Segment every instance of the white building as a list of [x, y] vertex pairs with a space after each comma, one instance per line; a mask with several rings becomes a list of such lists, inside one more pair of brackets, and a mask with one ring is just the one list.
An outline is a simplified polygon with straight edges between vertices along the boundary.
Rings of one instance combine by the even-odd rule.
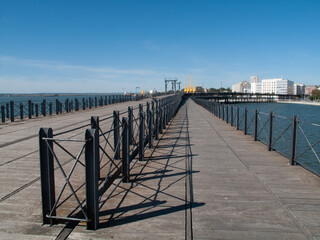
[[253, 83], [258, 83], [258, 76], [252, 76], [250, 77], [250, 81], [251, 85]]
[[233, 85], [232, 86], [232, 92], [245, 93], [250, 93], [251, 91], [251, 84], [248, 82], [246, 81], [244, 81], [237, 84]]
[[262, 93], [262, 83], [254, 82], [255, 83], [251, 83], [251, 93], [255, 94], [256, 93]]
[[294, 95], [304, 95], [305, 93], [305, 85], [303, 84], [298, 84], [294, 83], [294, 87], [293, 92]]
[[274, 79], [263, 79], [262, 82], [262, 93], [270, 94], [274, 93], [275, 94], [293, 94], [294, 84], [294, 82], [289, 80], [287, 80], [280, 78], [276, 78]]

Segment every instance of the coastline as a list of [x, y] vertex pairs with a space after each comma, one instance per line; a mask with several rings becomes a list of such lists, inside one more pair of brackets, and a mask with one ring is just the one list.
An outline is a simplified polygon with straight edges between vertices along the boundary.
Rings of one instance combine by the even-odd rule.
[[320, 102], [316, 102], [302, 101], [277, 101], [277, 103], [285, 103], [296, 104], [311, 105], [316, 106], [320, 106]]

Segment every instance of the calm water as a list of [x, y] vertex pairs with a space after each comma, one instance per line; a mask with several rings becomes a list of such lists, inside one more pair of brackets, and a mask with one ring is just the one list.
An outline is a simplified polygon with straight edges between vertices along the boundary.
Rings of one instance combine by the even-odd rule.
[[298, 126], [297, 155], [297, 162], [306, 168], [314, 172], [320, 177], [320, 159], [319, 161], [320, 153], [320, 106], [296, 104], [276, 103], [251, 103], [249, 104], [238, 104], [233, 107], [240, 106], [240, 128], [244, 129], [244, 123], [243, 119], [244, 113], [244, 108], [248, 107], [248, 133], [253, 136], [254, 132], [254, 111], [256, 108], [259, 112], [259, 121], [258, 125], [259, 139], [261, 142], [268, 143], [269, 123], [269, 113], [274, 111], [273, 144], [273, 148], [287, 157], [291, 157], [292, 116], [297, 115], [299, 120]]

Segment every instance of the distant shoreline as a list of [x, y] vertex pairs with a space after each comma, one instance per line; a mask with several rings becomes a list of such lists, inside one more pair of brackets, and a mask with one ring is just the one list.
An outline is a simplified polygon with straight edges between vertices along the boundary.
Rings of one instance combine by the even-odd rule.
[[320, 106], [320, 102], [303, 101], [302, 101], [278, 101], [278, 103], [285, 103], [296, 104], [311, 105], [316, 106]]

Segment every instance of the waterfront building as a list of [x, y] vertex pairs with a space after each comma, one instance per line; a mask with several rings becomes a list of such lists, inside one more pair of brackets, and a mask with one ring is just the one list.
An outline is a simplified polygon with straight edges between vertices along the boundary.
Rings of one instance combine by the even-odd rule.
[[305, 93], [305, 86], [304, 84], [300, 84], [294, 83], [294, 87], [293, 92], [294, 95], [304, 95]]
[[312, 95], [312, 91], [316, 89], [316, 87], [312, 85], [308, 85], [306, 86], [305, 87], [305, 94], [308, 95]]
[[249, 82], [245, 81], [244, 81], [242, 82], [241, 82], [237, 84], [232, 85], [232, 92], [243, 93], [250, 93], [251, 91], [251, 84]]
[[286, 79], [279, 78], [275, 78], [273, 79], [263, 79], [262, 82], [262, 93], [269, 94], [286, 94], [291, 95], [293, 94], [294, 82]]
[[255, 83], [251, 83], [251, 93], [255, 94], [256, 93], [262, 93], [262, 83], [254, 82]]
[[258, 76], [250, 76], [250, 84], [254, 83], [258, 83]]

